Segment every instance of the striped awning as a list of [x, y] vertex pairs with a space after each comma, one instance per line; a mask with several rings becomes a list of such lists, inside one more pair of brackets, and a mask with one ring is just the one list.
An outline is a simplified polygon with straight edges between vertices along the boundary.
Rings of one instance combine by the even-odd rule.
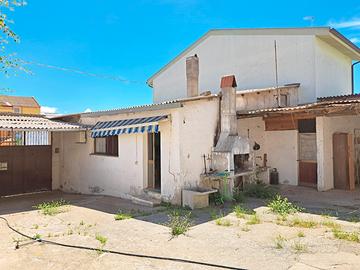
[[139, 133], [150, 133], [155, 132], [155, 133], [159, 132], [159, 122], [168, 119], [168, 115], [161, 115], [163, 116], [158, 116], [139, 118], [126, 119], [111, 121], [107, 121], [97, 122], [95, 126], [92, 128], [91, 135], [92, 138], [101, 137], [113, 136], [117, 135]]

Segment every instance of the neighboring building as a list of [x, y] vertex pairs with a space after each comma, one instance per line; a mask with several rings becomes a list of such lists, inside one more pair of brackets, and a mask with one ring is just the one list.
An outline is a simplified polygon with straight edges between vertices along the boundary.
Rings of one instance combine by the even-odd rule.
[[0, 95], [0, 112], [6, 112], [22, 114], [40, 114], [40, 106], [38, 102], [36, 101], [34, 97], [12, 96]]
[[[353, 60], [360, 60], [360, 49], [336, 31], [328, 28], [290, 28], [286, 29], [243, 29], [210, 31], [149, 79], [148, 84], [153, 87], [154, 104], [113, 110], [61, 116], [56, 120], [91, 125], [92, 129], [86, 133], [76, 131], [52, 133], [52, 188], [74, 192], [104, 194], [130, 198], [141, 203], [149, 202], [147, 195], [175, 203], [181, 203], [181, 190], [185, 188], [211, 187], [226, 170], [230, 175], [230, 191], [256, 167], [265, 183], [269, 181], [269, 171], [274, 168], [278, 169], [280, 183], [310, 185], [324, 191], [333, 188], [354, 188], [356, 171], [360, 172], [360, 119], [356, 114], [360, 109], [360, 97], [351, 94], [351, 66]], [[319, 97], [337, 96], [331, 99]]]

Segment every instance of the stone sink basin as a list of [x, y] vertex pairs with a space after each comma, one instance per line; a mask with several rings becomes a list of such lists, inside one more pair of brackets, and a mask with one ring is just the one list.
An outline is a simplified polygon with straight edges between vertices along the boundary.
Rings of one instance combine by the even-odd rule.
[[209, 194], [218, 192], [214, 189], [206, 189], [196, 188], [192, 189], [190, 188], [188, 189], [183, 189], [182, 192], [182, 206], [185, 207], [189, 207], [192, 209], [200, 208], [204, 208], [209, 206]]

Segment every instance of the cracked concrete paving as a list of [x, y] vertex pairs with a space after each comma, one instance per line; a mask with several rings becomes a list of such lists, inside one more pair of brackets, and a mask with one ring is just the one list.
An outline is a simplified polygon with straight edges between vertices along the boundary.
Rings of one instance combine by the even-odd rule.
[[[53, 192], [54, 193], [38, 194], [0, 199], [0, 214], [5, 217], [18, 229], [30, 235], [40, 234], [43, 238], [63, 243], [99, 247], [100, 243], [95, 238], [96, 233], [108, 238], [104, 248], [134, 253], [181, 258], [226, 265], [247, 269], [356, 269], [360, 269], [360, 243], [334, 239], [330, 229], [322, 226], [314, 228], [298, 228], [276, 224], [276, 216], [269, 213], [266, 207], [255, 208], [261, 220], [261, 224], [247, 225], [247, 219], [238, 219], [232, 212], [223, 217], [231, 222], [232, 226], [218, 226], [210, 217], [211, 209], [195, 210], [195, 225], [185, 234], [170, 240], [169, 228], [157, 221], [167, 219], [167, 211], [135, 206], [125, 200], [111, 197], [68, 194]], [[22, 239], [6, 227], [4, 222], [0, 221], [0, 269], [110, 269], [216, 269], [197, 265], [131, 257], [73, 249], [39, 243], [32, 243], [15, 250], [15, 241]], [[31, 207], [40, 202], [63, 198], [72, 204], [67, 210], [54, 216], [46, 216]], [[120, 209], [124, 211], [136, 210], [142, 212], [155, 212], [140, 217], [119, 221], [114, 221], [114, 213]], [[353, 223], [345, 221], [335, 221], [340, 223], [344, 230], [360, 231], [359, 223]], [[300, 213], [299, 218], [320, 222], [326, 217], [307, 213]], [[276, 239], [279, 234], [285, 239], [282, 248], [276, 248]], [[294, 246], [298, 242], [305, 248], [300, 252], [295, 251]], [[304, 232], [305, 237], [298, 237], [298, 231]], [[24, 241], [20, 245], [28, 242]]]

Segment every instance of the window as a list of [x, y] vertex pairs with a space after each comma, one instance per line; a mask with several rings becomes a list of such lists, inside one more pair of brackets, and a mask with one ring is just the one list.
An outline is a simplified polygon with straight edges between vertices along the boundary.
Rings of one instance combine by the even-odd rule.
[[118, 156], [118, 136], [110, 136], [108, 137], [103, 137], [95, 138], [94, 143], [94, 153], [97, 154], [113, 156]]
[[280, 94], [280, 107], [285, 107], [289, 106], [288, 97], [288, 95], [286, 94]]
[[21, 108], [19, 107], [14, 107], [13, 110], [14, 113], [21, 113]]

